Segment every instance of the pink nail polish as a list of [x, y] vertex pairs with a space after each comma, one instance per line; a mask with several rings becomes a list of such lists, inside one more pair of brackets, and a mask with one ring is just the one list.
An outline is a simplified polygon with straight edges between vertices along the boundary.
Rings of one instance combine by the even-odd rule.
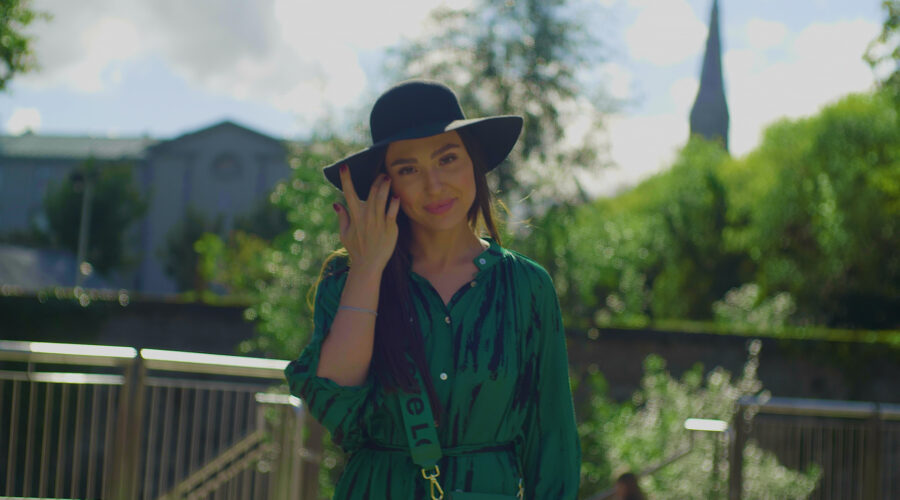
[[333, 210], [334, 208], [335, 212], [340, 212], [340, 205], [336, 203], [333, 204]]
[[343, 174], [344, 173], [346, 172], [348, 167], [346, 166], [348, 165], [344, 164], [340, 166], [340, 170]]

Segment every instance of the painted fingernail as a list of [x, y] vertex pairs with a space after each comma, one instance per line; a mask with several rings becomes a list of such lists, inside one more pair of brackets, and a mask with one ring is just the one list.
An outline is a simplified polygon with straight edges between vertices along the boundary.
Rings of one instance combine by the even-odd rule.
[[337, 212], [340, 212], [340, 205], [338, 203], [334, 203], [333, 205], [333, 209]]
[[398, 194], [393, 194], [392, 198], [394, 199], [398, 199], [400, 198]]
[[344, 164], [340, 166], [340, 170], [343, 174], [344, 173], [346, 172], [348, 167], [346, 166], [348, 165]]

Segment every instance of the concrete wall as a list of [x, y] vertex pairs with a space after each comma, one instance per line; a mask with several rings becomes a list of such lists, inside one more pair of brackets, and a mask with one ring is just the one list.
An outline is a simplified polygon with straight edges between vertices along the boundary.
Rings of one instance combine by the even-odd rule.
[[[124, 308], [114, 303], [95, 303], [85, 309], [70, 301], [40, 301], [29, 297], [0, 297], [0, 339], [39, 340], [117, 345], [232, 354], [240, 342], [253, 337], [253, 325], [242, 319], [243, 308], [146, 301], [133, 302]], [[766, 389], [776, 396], [889, 402], [900, 403], [897, 382], [900, 378], [900, 350], [880, 344], [763, 339], [758, 376]], [[570, 362], [574, 375], [580, 378], [593, 366], [603, 373], [609, 384], [610, 396], [617, 400], [628, 400], [641, 382], [643, 360], [654, 352], [665, 359], [669, 372], [678, 377], [699, 361], [707, 372], [717, 366], [723, 367], [738, 377], [747, 358], [747, 345], [751, 338], [740, 336], [696, 334], [677, 332], [603, 330], [597, 339], [589, 339], [582, 334], [571, 332], [567, 339]]]
[[[900, 350], [879, 344], [801, 340], [783, 340], [763, 338], [758, 375], [764, 387], [776, 396], [889, 402], [900, 403], [900, 395], [896, 381], [900, 380]], [[643, 361], [650, 354], [655, 353], [665, 358], [669, 372], [679, 377], [696, 363], [702, 363], [706, 372], [719, 365], [731, 372], [734, 378], [739, 377], [747, 358], [747, 347], [752, 338], [734, 335], [702, 334], [675, 332], [617, 330], [601, 330], [598, 339], [588, 339], [582, 334], [572, 334], [567, 339], [570, 362], [578, 373], [592, 365], [601, 371], [608, 382], [611, 396], [618, 400], [628, 399], [638, 387], [642, 375]]]

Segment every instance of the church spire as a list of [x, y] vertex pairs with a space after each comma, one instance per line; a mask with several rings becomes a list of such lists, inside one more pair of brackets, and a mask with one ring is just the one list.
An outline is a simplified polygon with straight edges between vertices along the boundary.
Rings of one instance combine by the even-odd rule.
[[691, 135], [698, 134], [708, 139], [721, 141], [726, 150], [728, 150], [728, 140], [729, 116], [722, 73], [721, 58], [721, 48], [719, 30], [719, 21], [718, 0], [713, 0], [709, 29], [702, 69], [699, 90], [690, 114], [690, 123]]

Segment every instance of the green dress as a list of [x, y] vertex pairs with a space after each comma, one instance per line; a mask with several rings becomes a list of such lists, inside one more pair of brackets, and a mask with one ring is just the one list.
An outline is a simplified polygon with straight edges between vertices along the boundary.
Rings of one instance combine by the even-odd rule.
[[[456, 490], [502, 494], [517, 494], [521, 467], [526, 499], [575, 499], [579, 485], [580, 451], [569, 384], [566, 346], [557, 295], [547, 272], [537, 263], [486, 238], [491, 246], [473, 260], [479, 271], [473, 280], [456, 292], [446, 305], [428, 281], [410, 270], [412, 300], [421, 325], [431, 375], [445, 413], [437, 431], [442, 448], [488, 447], [512, 443], [513, 449], [446, 455], [439, 462], [441, 484], [445, 492]], [[346, 387], [316, 375], [321, 346], [337, 309], [347, 274], [346, 260], [330, 265], [316, 292], [313, 337], [298, 359], [290, 363], [285, 371], [292, 393], [302, 398], [311, 414], [331, 432], [332, 438], [349, 456], [335, 493], [336, 499], [363, 499], [420, 500], [428, 497], [427, 484], [410, 458], [397, 393], [385, 393], [370, 377], [362, 386]]]

